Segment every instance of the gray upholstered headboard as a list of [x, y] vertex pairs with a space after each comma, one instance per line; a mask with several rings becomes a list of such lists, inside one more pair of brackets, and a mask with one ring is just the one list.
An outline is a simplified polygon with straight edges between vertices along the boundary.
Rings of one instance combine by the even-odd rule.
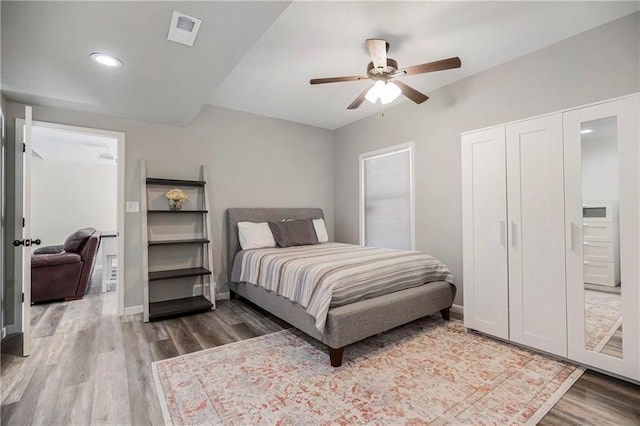
[[225, 216], [226, 224], [227, 246], [227, 278], [230, 282], [233, 263], [235, 256], [241, 249], [239, 243], [237, 223], [245, 221], [248, 222], [266, 222], [264, 221], [278, 222], [284, 219], [302, 219], [309, 218], [316, 219], [325, 218], [322, 209], [318, 208], [228, 208]]

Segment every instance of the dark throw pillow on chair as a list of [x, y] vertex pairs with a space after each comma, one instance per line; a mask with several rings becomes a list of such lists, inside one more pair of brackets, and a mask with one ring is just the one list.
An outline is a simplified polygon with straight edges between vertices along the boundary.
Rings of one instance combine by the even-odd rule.
[[70, 235], [65, 241], [63, 246], [65, 251], [70, 252], [78, 252], [83, 246], [86, 241], [96, 230], [93, 228], [88, 227], [79, 230]]

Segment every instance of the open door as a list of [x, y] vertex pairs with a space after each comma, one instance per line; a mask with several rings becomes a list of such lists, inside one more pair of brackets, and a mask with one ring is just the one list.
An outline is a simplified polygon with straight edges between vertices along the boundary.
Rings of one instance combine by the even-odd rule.
[[20, 194], [16, 198], [16, 227], [14, 245], [17, 251], [15, 259], [16, 282], [22, 282], [22, 310], [21, 321], [23, 337], [23, 356], [28, 356], [30, 352], [31, 339], [30, 332], [31, 280], [31, 245], [40, 245], [40, 240], [32, 240], [30, 231], [31, 213], [31, 152], [32, 110], [31, 106], [25, 106], [25, 120], [16, 120], [16, 194]]

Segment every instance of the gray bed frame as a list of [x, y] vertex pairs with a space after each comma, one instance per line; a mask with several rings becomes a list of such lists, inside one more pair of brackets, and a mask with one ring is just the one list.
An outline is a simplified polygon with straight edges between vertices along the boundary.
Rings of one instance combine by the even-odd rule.
[[226, 213], [227, 249], [227, 265], [228, 283], [232, 298], [236, 294], [250, 301], [328, 346], [331, 365], [337, 367], [341, 365], [345, 346], [381, 332], [394, 328], [439, 311], [445, 320], [449, 320], [451, 307], [456, 290], [455, 286], [443, 281], [432, 282], [427, 285], [408, 289], [342, 306], [329, 308], [324, 334], [315, 329], [315, 320], [300, 305], [254, 284], [231, 282], [231, 275], [234, 258], [240, 250], [237, 223], [244, 221], [252, 222], [279, 221], [283, 219], [324, 218], [323, 211], [318, 208], [229, 208]]

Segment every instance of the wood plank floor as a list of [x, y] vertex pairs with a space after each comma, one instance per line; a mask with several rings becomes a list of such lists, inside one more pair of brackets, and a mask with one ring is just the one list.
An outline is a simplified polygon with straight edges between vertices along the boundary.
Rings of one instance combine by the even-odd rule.
[[[151, 371], [151, 362], [281, 330], [289, 326], [266, 312], [237, 300], [219, 301], [218, 310], [201, 314], [144, 324], [140, 315], [117, 317], [115, 293], [89, 294], [83, 300], [34, 306], [32, 310], [32, 355], [26, 358], [11, 353], [11, 345], [3, 341], [1, 424], [12, 425], [32, 424], [65, 425], [73, 424], [136, 425], [163, 424]], [[578, 425], [595, 424], [640, 425], [640, 387], [588, 371], [556, 405], [540, 424], [549, 425]]]
[[604, 347], [600, 352], [607, 355], [617, 358], [623, 358], [623, 341], [622, 326], [620, 326], [609, 340]]

